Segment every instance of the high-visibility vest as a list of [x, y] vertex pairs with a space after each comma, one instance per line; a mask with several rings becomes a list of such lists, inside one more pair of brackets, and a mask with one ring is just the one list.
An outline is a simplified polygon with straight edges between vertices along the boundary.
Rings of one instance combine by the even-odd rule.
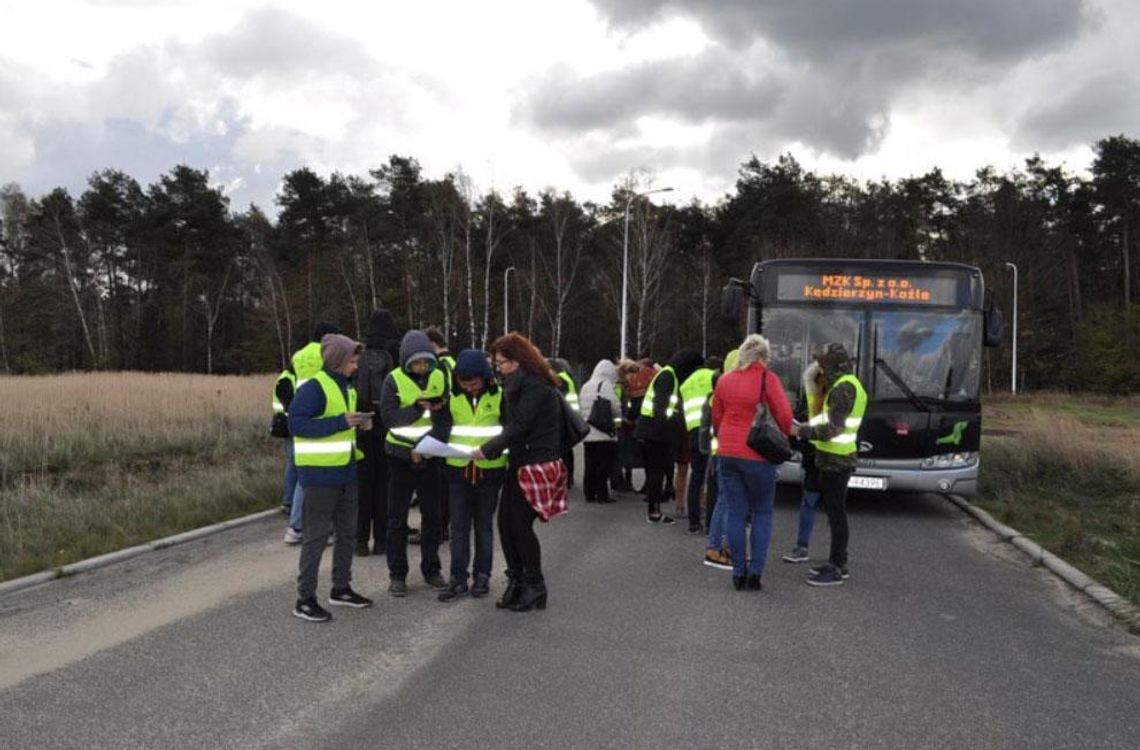
[[288, 380], [291, 384], [294, 394], [296, 393], [297, 381], [296, 376], [290, 368], [285, 368], [279, 375], [274, 384], [272, 399], [272, 406], [274, 413], [286, 413], [286, 410], [277, 394], [277, 389], [282, 380]]
[[580, 404], [576, 386], [571, 375], [565, 372], [557, 372], [557, 377], [563, 381], [566, 385], [565, 399], [576, 412], [580, 412]]
[[299, 388], [305, 381], [314, 377], [323, 367], [323, 361], [319, 342], [311, 342], [295, 352], [292, 358], [292, 364], [296, 379], [295, 386]]
[[446, 368], [449, 372], [454, 370], [456, 363], [456, 359], [450, 355], [441, 355], [437, 358]]
[[686, 432], [700, 428], [701, 411], [713, 390], [713, 378], [716, 372], [709, 368], [699, 368], [680, 385], [680, 392], [684, 414]]
[[[397, 388], [401, 409], [412, 405], [419, 400], [443, 397], [446, 391], [446, 377], [440, 369], [430, 371], [426, 388], [422, 388], [401, 368], [391, 371], [390, 376]], [[431, 429], [431, 412], [426, 409], [417, 420], [409, 425], [389, 428], [386, 440], [394, 445], [410, 448]]]
[[[299, 467], [340, 467], [349, 465], [353, 458], [360, 460], [365, 456], [356, 446], [356, 429], [351, 426], [345, 429], [324, 437], [317, 438], [293, 437], [295, 465]], [[347, 391], [347, 404], [344, 393], [334, 379], [322, 370], [312, 377], [324, 391], [325, 407], [319, 418], [337, 417], [356, 410], [356, 390], [349, 384]]]
[[665, 419], [672, 419], [679, 404], [679, 388], [675, 371], [671, 365], [667, 365], [655, 374], [647, 390], [640, 409], [641, 416], [650, 418], [654, 417], [653, 404], [656, 395], [655, 386], [656, 380], [663, 374], [667, 372], [672, 376], [673, 384], [673, 389], [666, 408]]
[[[501, 412], [502, 391], [499, 389], [494, 392], [483, 392], [473, 406], [471, 397], [467, 393], [452, 394], [449, 405], [453, 423], [448, 444], [460, 448], [476, 448], [502, 433]], [[476, 466], [483, 469], [500, 468], [507, 466], [507, 456], [503, 455], [495, 459], [482, 459], [475, 462]], [[446, 463], [451, 466], [462, 468], [471, 462], [463, 458], [447, 458]]]
[[859, 380], [852, 374], [845, 374], [836, 380], [825, 398], [822, 410], [808, 421], [810, 426], [816, 426], [828, 423], [830, 396], [836, 387], [844, 383], [849, 383], [855, 388], [856, 396], [852, 410], [846, 420], [844, 431], [827, 441], [815, 440], [810, 441], [819, 451], [837, 455], [852, 455], [858, 451], [857, 434], [865, 412], [867, 403], [867, 394]]

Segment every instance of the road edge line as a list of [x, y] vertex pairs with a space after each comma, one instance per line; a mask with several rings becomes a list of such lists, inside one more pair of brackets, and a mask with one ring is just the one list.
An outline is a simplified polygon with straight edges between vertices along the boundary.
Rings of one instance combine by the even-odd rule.
[[0, 597], [57, 580], [88, 572], [136, 557], [146, 553], [158, 551], [220, 533], [227, 530], [251, 524], [264, 519], [280, 515], [280, 509], [271, 509], [168, 536], [150, 542], [119, 550], [7, 581], [0, 582]]
[[1031, 561], [1034, 566], [1042, 567], [1107, 611], [1131, 634], [1140, 636], [1140, 608], [1132, 604], [1115, 592], [1056, 555], [1046, 550], [1020, 532], [996, 520], [986, 511], [957, 495], [944, 495], [949, 501], [999, 536], [1000, 541], [1009, 543], [1023, 552]]

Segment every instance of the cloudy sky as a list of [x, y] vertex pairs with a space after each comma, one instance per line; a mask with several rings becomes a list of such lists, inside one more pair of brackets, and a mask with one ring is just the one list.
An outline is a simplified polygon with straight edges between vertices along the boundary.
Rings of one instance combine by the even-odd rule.
[[462, 167], [479, 188], [568, 189], [580, 199], [605, 200], [615, 184], [636, 169], [652, 173], [654, 186], [674, 186], [671, 201], [716, 200], [732, 187], [738, 166], [752, 154], [768, 161], [789, 150], [811, 169], [869, 179], [920, 174], [938, 165], [951, 177], [969, 178], [979, 166], [1013, 167], [1035, 151], [1078, 172], [1088, 166], [1092, 141], [1117, 132], [1140, 138], [1140, 1], [1124, 0], [421, 0], [307, 0], [0, 0], [0, 183], [16, 181], [34, 196], [60, 184], [78, 194], [91, 171], [114, 166], [147, 183], [179, 162], [206, 169], [241, 210], [252, 201], [271, 211], [281, 175], [297, 167], [362, 174], [394, 154], [415, 156], [432, 178]]

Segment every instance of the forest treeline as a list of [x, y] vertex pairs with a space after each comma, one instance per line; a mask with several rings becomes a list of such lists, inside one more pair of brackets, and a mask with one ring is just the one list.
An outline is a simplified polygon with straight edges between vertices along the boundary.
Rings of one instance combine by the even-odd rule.
[[[970, 182], [947, 180], [938, 169], [922, 176], [865, 183], [807, 172], [789, 155], [769, 164], [754, 157], [741, 165], [734, 190], [715, 204], [660, 205], [639, 194], [657, 187], [647, 175], [632, 174], [603, 205], [576, 201], [568, 192], [482, 191], [461, 171], [430, 179], [413, 157], [394, 156], [364, 176], [296, 169], [283, 177], [274, 220], [256, 205], [237, 212], [205, 171], [179, 165], [147, 187], [113, 168], [92, 175], [78, 198], [61, 187], [34, 198], [12, 183], [0, 190], [0, 371], [14, 373], [86, 370], [253, 372], [277, 370], [319, 319], [334, 322], [361, 339], [372, 308], [388, 307], [405, 326], [440, 325], [456, 348], [482, 344], [508, 326], [530, 335], [547, 353], [587, 364], [618, 351], [624, 216], [629, 213], [629, 349], [662, 359], [682, 344], [718, 354], [739, 340], [740, 332], [718, 319], [719, 288], [729, 276], [746, 277], [755, 260], [788, 257], [924, 258], [977, 264], [1010, 320], [1014, 279], [1006, 263], [1019, 267], [1019, 369], [1025, 387], [1130, 392], [1140, 390], [1137, 236], [1140, 217], [1140, 141], [1120, 135], [1097, 141], [1089, 176], [1079, 175], [1035, 157], [1007, 173], [983, 167]], [[1011, 326], [1007, 325], [1004, 346], [986, 352], [985, 388], [1008, 388]]]

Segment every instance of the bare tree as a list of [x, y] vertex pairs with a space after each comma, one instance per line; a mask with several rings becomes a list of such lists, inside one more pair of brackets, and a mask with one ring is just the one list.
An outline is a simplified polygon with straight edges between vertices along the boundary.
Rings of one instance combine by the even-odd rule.
[[541, 256], [543, 272], [552, 293], [549, 304], [543, 303], [551, 326], [551, 356], [559, 356], [567, 301], [572, 291], [582, 257], [583, 216], [581, 209], [567, 193], [560, 196], [547, 194], [542, 197], [544, 218], [551, 233], [552, 245], [550, 253], [545, 253]]
[[70, 246], [65, 236], [58, 208], [53, 202], [51, 219], [57, 240], [66, 280], [79, 318], [85, 341], [88, 350], [94, 367], [99, 368], [101, 363], [95, 348], [87, 318], [80, 296], [81, 285], [78, 276], [78, 270], [73, 262]]
[[652, 215], [656, 207], [645, 201], [638, 201], [636, 217], [636, 232], [630, 248], [630, 285], [636, 305], [634, 352], [645, 355], [647, 347], [652, 345], [656, 338], [658, 326], [657, 306], [652, 304], [658, 299], [673, 247], [672, 239], [667, 230], [659, 225]]
[[207, 374], [213, 374], [213, 343], [216, 326], [221, 310], [229, 280], [234, 265], [232, 261], [228, 264], [216, 294], [211, 295], [208, 288], [205, 284], [198, 296], [198, 300], [202, 307], [206, 323], [207, 340], [206, 344], [207, 356]]

